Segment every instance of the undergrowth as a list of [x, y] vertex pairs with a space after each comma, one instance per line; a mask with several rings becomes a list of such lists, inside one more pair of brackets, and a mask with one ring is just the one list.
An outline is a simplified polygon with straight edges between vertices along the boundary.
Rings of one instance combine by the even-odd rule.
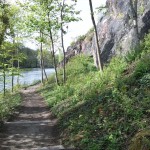
[[4, 95], [3, 97], [3, 94], [0, 94], [0, 125], [1, 127], [1, 123], [7, 119], [8, 119], [10, 115], [12, 115], [15, 110], [15, 108], [19, 106], [21, 101], [21, 97], [20, 93], [16, 92], [12, 94], [13, 93], [7, 92], [5, 97]]
[[[60, 128], [62, 132], [61, 137], [66, 146], [72, 145], [81, 149], [92, 150], [142, 150], [136, 147], [138, 143], [143, 150], [150, 150], [150, 134], [148, 134], [150, 129], [150, 118], [149, 120], [150, 112], [150, 60], [150, 33], [140, 46], [138, 51], [135, 50], [129, 53], [125, 58], [117, 57], [113, 58], [109, 64], [105, 65], [103, 74], [101, 76], [100, 74], [93, 65], [92, 59], [83, 55], [79, 55], [72, 59], [67, 65], [67, 81], [65, 85], [57, 86], [52, 82], [53, 78], [51, 76], [50, 82], [41, 91], [52, 111], [59, 119]], [[59, 79], [61, 79], [61, 70], [59, 73]]]

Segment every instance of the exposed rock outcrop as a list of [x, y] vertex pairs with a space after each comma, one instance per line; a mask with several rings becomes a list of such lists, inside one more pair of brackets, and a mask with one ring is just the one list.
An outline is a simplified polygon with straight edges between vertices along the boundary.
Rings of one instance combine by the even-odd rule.
[[[134, 0], [107, 0], [106, 5], [107, 9], [107, 13], [101, 17], [99, 22], [97, 26], [99, 38], [99, 42], [101, 49], [103, 62], [105, 62], [109, 60], [113, 55], [123, 55], [125, 54], [132, 49], [139, 43], [139, 39], [143, 39], [144, 35], [147, 33], [150, 28], [150, 0], [137, 0], [137, 5], [136, 7], [136, 3], [134, 6]], [[95, 40], [93, 37], [92, 48], [94, 50], [93, 57], [94, 55], [95, 65], [96, 63], [97, 57], [95, 51]], [[137, 24], [136, 26], [136, 22], [137, 20]]]
[[[76, 42], [72, 43], [71, 46], [70, 45], [67, 49], [66, 56], [66, 64], [69, 60], [69, 59], [76, 55], [77, 55], [81, 53], [85, 54], [86, 55], [93, 56], [93, 53], [91, 49], [92, 45], [93, 33], [94, 35], [93, 30], [93, 29], [91, 30], [85, 35], [79, 37]], [[63, 66], [63, 62], [64, 61], [60, 62], [59, 66], [61, 67]]]
[[[135, 4], [136, 0], [107, 0], [106, 5], [107, 11], [104, 15], [100, 14], [99, 23], [98, 21], [97, 27], [99, 38], [99, 42], [101, 50], [102, 62], [106, 62], [114, 55], [123, 55], [138, 45], [140, 39], [143, 39], [144, 35], [147, 34], [150, 28], [150, 0], [137, 0], [137, 5]], [[88, 55], [93, 55], [94, 60], [96, 66], [97, 64], [96, 46], [95, 39], [92, 32], [87, 34], [86, 34], [85, 38], [81, 40], [79, 40], [74, 44], [72, 46], [68, 47], [66, 54], [67, 60], [68, 61], [70, 57], [75, 56], [75, 55], [80, 53], [84, 53]]]

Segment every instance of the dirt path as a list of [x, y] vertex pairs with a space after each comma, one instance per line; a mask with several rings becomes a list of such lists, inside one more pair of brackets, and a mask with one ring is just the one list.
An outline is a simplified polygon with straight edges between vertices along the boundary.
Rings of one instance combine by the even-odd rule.
[[49, 110], [41, 96], [35, 91], [38, 87], [38, 85], [30, 87], [27, 89], [22, 91], [23, 100], [18, 116], [13, 119], [12, 121], [8, 122], [5, 123], [4, 130], [0, 135], [0, 150], [50, 150], [54, 150], [63, 149], [58, 139], [58, 135], [56, 123], [57, 121], [56, 119], [52, 118], [52, 114], [49, 111]]

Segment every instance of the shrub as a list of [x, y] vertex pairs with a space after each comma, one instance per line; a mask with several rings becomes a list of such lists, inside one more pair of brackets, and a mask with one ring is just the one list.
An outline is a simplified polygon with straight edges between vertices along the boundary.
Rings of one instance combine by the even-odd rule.
[[7, 93], [5, 97], [1, 94], [0, 95], [0, 121], [1, 121], [5, 120], [8, 116], [12, 114], [17, 106], [19, 106], [19, 105], [21, 101], [21, 95], [18, 93], [13, 94]]

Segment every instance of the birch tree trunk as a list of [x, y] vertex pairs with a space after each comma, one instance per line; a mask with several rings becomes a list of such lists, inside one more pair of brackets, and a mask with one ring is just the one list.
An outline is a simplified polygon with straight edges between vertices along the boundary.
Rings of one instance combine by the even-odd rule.
[[[43, 44], [41, 40], [40, 47], [40, 59], [41, 73], [41, 82], [43, 85], [44, 81], [43, 68], [43, 52], [42, 54]], [[42, 41], [42, 34], [40, 30], [40, 37]]]
[[55, 55], [55, 50], [53, 37], [51, 28], [51, 24], [49, 12], [48, 14], [49, 28], [49, 34], [51, 41], [52, 47], [52, 51], [53, 63], [55, 71], [55, 76], [56, 84], [59, 85], [58, 77], [57, 68], [56, 60]]
[[98, 59], [98, 66], [101, 73], [102, 73], [103, 69], [103, 67], [101, 59], [101, 53], [99, 44], [98, 40], [98, 36], [97, 29], [94, 17], [94, 13], [93, 9], [92, 0], [89, 0], [90, 9], [91, 13], [91, 19], [94, 27], [95, 35], [96, 43], [97, 51], [96, 49], [97, 53], [98, 57], [97, 55]]
[[63, 29], [63, 16], [64, 6], [65, 0], [63, 0], [62, 4], [61, 13], [61, 40], [63, 52], [63, 59], [64, 57], [63, 62], [63, 83], [67, 82], [66, 81], [66, 58], [65, 53], [64, 42]]

